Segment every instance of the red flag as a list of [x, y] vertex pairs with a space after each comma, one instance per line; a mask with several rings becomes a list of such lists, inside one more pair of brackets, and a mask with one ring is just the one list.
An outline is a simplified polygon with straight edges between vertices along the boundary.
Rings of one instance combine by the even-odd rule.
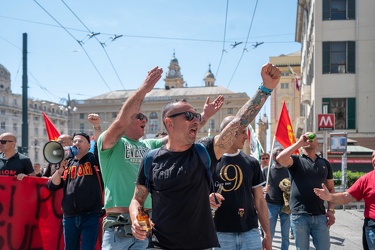
[[[276, 129], [275, 133], [275, 137], [278, 142], [285, 148], [289, 147], [290, 146], [296, 142], [292, 126], [290, 120], [288, 112], [284, 100], [280, 114], [280, 115]], [[299, 154], [298, 150], [297, 152], [296, 150], [295, 154]]]
[[43, 113], [46, 129], [48, 136], [49, 140], [52, 140], [57, 141], [57, 140], [60, 135], [60, 134], [55, 126], [49, 118], [44, 112], [41, 113]]

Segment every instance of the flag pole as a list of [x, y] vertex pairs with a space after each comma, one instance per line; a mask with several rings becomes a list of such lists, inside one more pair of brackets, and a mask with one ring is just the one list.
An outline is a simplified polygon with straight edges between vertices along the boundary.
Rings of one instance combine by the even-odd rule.
[[270, 153], [270, 157], [269, 164], [267, 172], [266, 183], [266, 187], [268, 184], [269, 180], [269, 176], [270, 172], [271, 162], [273, 161], [273, 157], [272, 154], [275, 142], [275, 138], [276, 138], [274, 135], [273, 140]]

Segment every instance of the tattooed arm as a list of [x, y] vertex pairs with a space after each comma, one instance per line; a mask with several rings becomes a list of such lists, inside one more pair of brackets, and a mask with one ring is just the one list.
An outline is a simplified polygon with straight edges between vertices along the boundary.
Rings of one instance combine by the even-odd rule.
[[246, 127], [254, 119], [261, 109], [263, 105], [271, 94], [266, 92], [268, 90], [272, 91], [277, 85], [280, 79], [281, 71], [275, 66], [267, 62], [262, 68], [261, 73], [263, 89], [259, 88], [256, 92], [254, 96], [247, 102], [242, 107], [237, 113], [235, 119], [227, 125], [223, 131], [219, 135], [215, 137], [215, 144], [214, 148], [217, 159], [221, 158], [221, 157], [232, 145], [236, 139], [237, 133], [240, 127]]
[[147, 235], [146, 231], [142, 229], [142, 228], [139, 224], [137, 218], [138, 211], [138, 207], [143, 206], [146, 199], [148, 195], [148, 191], [146, 187], [142, 185], [138, 184], [136, 184], [136, 185], [133, 197], [129, 206], [129, 212], [132, 222], [132, 232], [134, 237], [140, 240], [145, 240], [147, 236]]

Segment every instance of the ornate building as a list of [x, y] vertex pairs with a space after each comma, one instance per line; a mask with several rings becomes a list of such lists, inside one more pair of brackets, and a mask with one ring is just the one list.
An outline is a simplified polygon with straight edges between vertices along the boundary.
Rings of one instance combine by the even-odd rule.
[[26, 150], [21, 147], [22, 143], [22, 95], [12, 93], [11, 88], [11, 74], [4, 66], [0, 64], [0, 134], [7, 132], [13, 133], [17, 139], [18, 151], [23, 152], [27, 152], [32, 162], [44, 162], [42, 151], [44, 144], [49, 140], [46, 132], [44, 120], [42, 112], [45, 112], [60, 132], [61, 133], [67, 133], [67, 123], [68, 113], [65, 109], [65, 106], [57, 103], [28, 99], [28, 147]]

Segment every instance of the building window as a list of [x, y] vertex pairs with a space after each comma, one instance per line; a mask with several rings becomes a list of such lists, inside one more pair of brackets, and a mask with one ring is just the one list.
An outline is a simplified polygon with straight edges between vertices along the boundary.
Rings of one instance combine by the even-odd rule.
[[228, 108], [227, 110], [227, 114], [233, 114], [233, 108]]
[[117, 113], [116, 112], [112, 112], [112, 118], [116, 118], [117, 117]]
[[5, 115], [6, 113], [7, 112], [3, 109], [1, 109], [0, 112], [1, 115]]
[[14, 123], [13, 126], [13, 131], [17, 131], [18, 129], [17, 123]]
[[156, 112], [152, 112], [149, 117], [149, 132], [152, 133], [157, 133], [158, 131], [158, 114]]
[[34, 135], [39, 135], [39, 128], [34, 128]]
[[323, 98], [322, 103], [322, 113], [329, 113], [335, 115], [335, 130], [346, 129], [356, 129], [356, 122], [355, 118], [356, 112], [356, 102], [355, 98]]
[[280, 85], [281, 89], [289, 89], [289, 83], [281, 83]]
[[85, 119], [84, 114], [85, 113], [80, 113], [79, 116], [80, 119]]
[[289, 76], [291, 74], [288, 72], [281, 72], [281, 76]]
[[209, 128], [212, 130], [210, 131], [214, 131], [215, 127], [215, 119], [210, 119], [209, 122]]
[[80, 131], [85, 131], [85, 128], [84, 123], [80, 123], [79, 127]]
[[322, 1], [323, 5], [323, 20], [340, 20], [355, 19], [355, 0], [324, 0]]
[[5, 122], [1, 122], [1, 126], [0, 124], [1, 128], [1, 129], [5, 129]]
[[332, 73], [355, 73], [355, 41], [349, 41], [347, 42], [323, 42], [323, 74]]

